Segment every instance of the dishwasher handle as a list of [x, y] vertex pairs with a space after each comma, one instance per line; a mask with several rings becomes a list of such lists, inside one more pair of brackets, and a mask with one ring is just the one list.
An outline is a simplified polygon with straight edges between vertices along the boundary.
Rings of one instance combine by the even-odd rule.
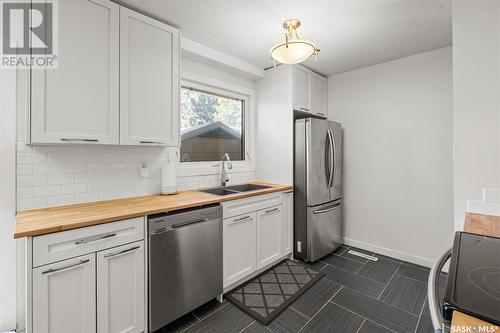
[[176, 229], [192, 225], [204, 222], [206, 222], [210, 219], [207, 218], [203, 218], [205, 219], [201, 219], [190, 221], [188, 221], [180, 223], [174, 224], [172, 225], [172, 229]]

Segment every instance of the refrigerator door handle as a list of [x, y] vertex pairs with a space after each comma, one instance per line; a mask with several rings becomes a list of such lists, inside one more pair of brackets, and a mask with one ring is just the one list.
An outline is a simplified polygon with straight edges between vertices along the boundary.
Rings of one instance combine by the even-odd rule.
[[331, 207], [325, 209], [313, 211], [313, 214], [320, 214], [329, 212], [334, 210], [338, 208], [341, 204], [342, 203], [339, 203]]
[[331, 179], [331, 157], [332, 145], [329, 130], [327, 130], [326, 140], [325, 153], [325, 171], [327, 182], [327, 187], [330, 187]]
[[329, 164], [330, 162], [330, 167], [329, 178], [328, 187], [332, 187], [334, 186], [335, 166], [335, 159], [336, 161], [335, 154], [335, 141], [334, 136], [331, 130], [332, 129], [328, 129], [329, 144], [330, 152], [330, 159]]

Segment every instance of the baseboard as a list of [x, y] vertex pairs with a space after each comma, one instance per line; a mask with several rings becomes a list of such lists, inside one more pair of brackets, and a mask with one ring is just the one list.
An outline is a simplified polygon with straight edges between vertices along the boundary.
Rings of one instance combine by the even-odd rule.
[[419, 265], [427, 267], [433, 267], [434, 261], [430, 259], [417, 256], [411, 254], [390, 249], [376, 245], [344, 237], [343, 239], [345, 244], [348, 245], [371, 251], [398, 259], [410, 262]]

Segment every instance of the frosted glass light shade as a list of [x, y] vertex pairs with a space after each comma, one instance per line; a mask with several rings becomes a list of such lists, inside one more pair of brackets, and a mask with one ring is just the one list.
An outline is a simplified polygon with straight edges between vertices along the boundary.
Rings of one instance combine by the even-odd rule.
[[315, 53], [316, 49], [315, 45], [310, 42], [302, 40], [296, 39], [295, 40], [291, 40], [286, 43], [281, 43], [274, 46], [270, 51], [272, 59], [280, 63], [287, 64], [295, 64], [300, 63], [306, 60]]

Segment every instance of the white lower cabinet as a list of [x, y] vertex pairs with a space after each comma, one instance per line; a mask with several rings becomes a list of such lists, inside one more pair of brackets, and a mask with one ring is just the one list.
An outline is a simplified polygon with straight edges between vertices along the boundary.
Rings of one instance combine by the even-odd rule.
[[250, 213], [230, 218], [223, 220], [223, 272], [224, 282], [223, 286], [226, 287], [248, 275], [256, 270], [256, 212]]
[[282, 228], [283, 222], [282, 205], [269, 208], [257, 212], [257, 269], [262, 268], [271, 263], [279, 259], [282, 255], [282, 243], [283, 235]]
[[95, 253], [61, 261], [33, 269], [33, 332], [40, 333], [81, 333], [95, 332], [96, 322], [96, 296], [95, 273]]
[[224, 280], [223, 287], [227, 288], [234, 285], [260, 270], [263, 270], [291, 253], [292, 245], [293, 219], [293, 192], [283, 193], [278, 192], [223, 203], [223, 274]]
[[33, 260], [32, 277], [32, 322], [27, 331], [37, 333], [140, 333], [146, 330], [146, 302], [144, 226], [144, 218], [136, 218], [116, 222], [35, 237], [32, 239], [33, 249], [42, 253], [39, 260]]
[[143, 332], [145, 325], [145, 277], [144, 242], [140, 241], [135, 243], [125, 245], [106, 250], [101, 251], [97, 253], [97, 333], [135, 333]]

